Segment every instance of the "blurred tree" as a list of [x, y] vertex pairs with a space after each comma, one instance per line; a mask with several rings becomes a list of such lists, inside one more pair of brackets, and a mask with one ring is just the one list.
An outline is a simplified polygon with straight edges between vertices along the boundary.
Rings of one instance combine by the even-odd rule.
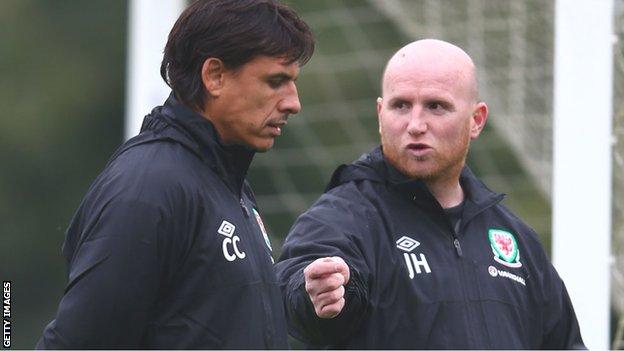
[[13, 348], [33, 348], [46, 323], [52, 319], [66, 280], [64, 263], [60, 251], [65, 229], [89, 184], [104, 165], [108, 157], [122, 140], [123, 132], [126, 17], [126, 0], [77, 1], [3, 0], [0, 4], [0, 94], [4, 111], [0, 118], [0, 124], [3, 135], [0, 139], [0, 211], [2, 259], [2, 280], [12, 280]]

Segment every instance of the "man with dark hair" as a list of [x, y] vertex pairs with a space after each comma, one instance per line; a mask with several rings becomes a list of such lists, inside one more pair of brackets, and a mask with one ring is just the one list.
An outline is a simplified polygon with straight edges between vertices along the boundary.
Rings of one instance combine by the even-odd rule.
[[500, 203], [504, 197], [486, 188], [465, 165], [470, 142], [478, 137], [488, 118], [488, 105], [479, 100], [474, 63], [464, 51], [449, 43], [432, 39], [416, 41], [402, 48], [390, 60], [383, 75], [382, 96], [376, 100], [381, 146], [350, 165], [343, 165], [336, 170], [325, 193], [308, 211], [298, 218], [286, 240], [277, 270], [293, 335], [314, 347], [367, 349], [563, 349], [584, 347], [572, 304], [562, 281], [551, 264], [534, 231]]
[[37, 348], [157, 348], [248, 349], [287, 348], [287, 329], [280, 291], [274, 274], [271, 247], [251, 190], [245, 178], [255, 152], [269, 151], [291, 113], [296, 115], [300, 107], [295, 81], [301, 66], [308, 61], [314, 51], [314, 40], [308, 26], [289, 8], [273, 0], [201, 0], [192, 4], [180, 15], [169, 36], [160, 73], [172, 89], [172, 93], [163, 106], [156, 107], [145, 119], [140, 134], [120, 147], [91, 186], [67, 230], [63, 250], [68, 266], [69, 280], [55, 318], [45, 329]]

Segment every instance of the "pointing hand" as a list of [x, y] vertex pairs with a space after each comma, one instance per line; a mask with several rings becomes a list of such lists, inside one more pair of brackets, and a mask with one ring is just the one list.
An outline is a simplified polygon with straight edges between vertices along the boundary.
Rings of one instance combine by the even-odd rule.
[[345, 293], [345, 287], [349, 280], [350, 276], [350, 271], [348, 266], [342, 258], [338, 257], [326, 257], [315, 260], [304, 269], [305, 284], [306, 290], [314, 306], [316, 314], [321, 318], [332, 318], [338, 315], [344, 307], [345, 303], [344, 295]]

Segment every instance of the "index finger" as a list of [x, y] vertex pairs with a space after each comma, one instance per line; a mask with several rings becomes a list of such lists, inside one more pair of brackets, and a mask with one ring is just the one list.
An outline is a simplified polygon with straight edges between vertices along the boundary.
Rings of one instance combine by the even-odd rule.
[[333, 261], [319, 261], [317, 260], [309, 265], [305, 270], [304, 273], [307, 278], [313, 279], [317, 279], [322, 277], [326, 275], [336, 273], [340, 271], [340, 265]]
[[345, 280], [345, 282], [348, 282], [350, 278], [350, 268], [342, 258], [337, 256], [336, 256], [329, 258], [333, 261], [337, 263], [337, 272], [342, 274]]

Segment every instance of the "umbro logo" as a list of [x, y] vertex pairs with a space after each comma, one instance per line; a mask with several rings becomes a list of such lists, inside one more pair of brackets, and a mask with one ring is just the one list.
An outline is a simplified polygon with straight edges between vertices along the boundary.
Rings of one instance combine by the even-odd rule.
[[417, 241], [406, 236], [402, 236], [396, 243], [398, 249], [408, 252], [414, 251], [413, 250], [421, 244]]
[[223, 220], [220, 226], [216, 232], [226, 237], [222, 243], [222, 249], [224, 257], [227, 261], [231, 262], [237, 259], [244, 259], [246, 256], [245, 252], [241, 250], [239, 246], [240, 238], [234, 234], [236, 229], [235, 225], [225, 220]]
[[396, 247], [400, 250], [404, 251], [403, 254], [404, 259], [410, 280], [414, 278], [416, 274], [426, 273], [427, 274], [431, 273], [431, 269], [425, 256], [423, 253], [418, 254], [418, 256], [414, 253], [411, 252], [422, 244], [418, 241], [413, 239], [407, 236], [403, 236], [396, 241]]
[[236, 227], [231, 223], [225, 220], [223, 220], [218, 230], [217, 231], [218, 233], [230, 238], [232, 237], [236, 229]]

